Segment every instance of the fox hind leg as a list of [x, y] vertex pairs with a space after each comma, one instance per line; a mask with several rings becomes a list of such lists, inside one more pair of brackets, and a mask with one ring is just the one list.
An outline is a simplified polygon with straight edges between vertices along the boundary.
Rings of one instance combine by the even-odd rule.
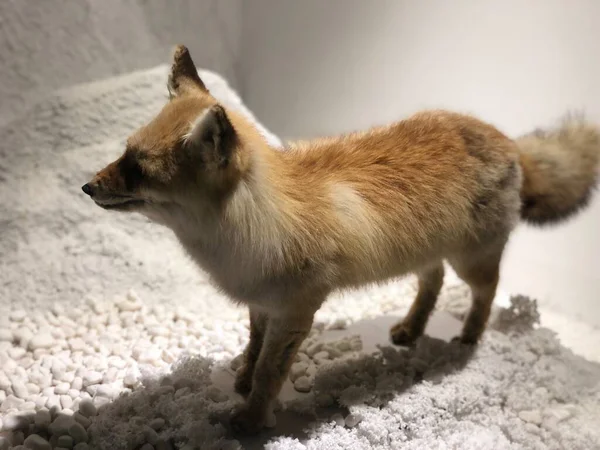
[[400, 322], [392, 327], [390, 331], [392, 342], [397, 345], [409, 345], [415, 342], [423, 333], [430, 315], [434, 307], [443, 284], [444, 272], [443, 264], [441, 261], [417, 272], [418, 280], [418, 293], [406, 317]]

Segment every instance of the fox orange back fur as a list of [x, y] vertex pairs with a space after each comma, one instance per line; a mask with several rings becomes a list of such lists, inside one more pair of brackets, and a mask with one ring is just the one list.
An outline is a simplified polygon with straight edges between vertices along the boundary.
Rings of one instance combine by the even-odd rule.
[[600, 155], [600, 131], [582, 120], [568, 119], [557, 129], [512, 140], [492, 126], [470, 116], [444, 111], [426, 111], [391, 125], [339, 137], [292, 143], [284, 151], [270, 147], [250, 121], [219, 104], [201, 81], [186, 47], [177, 47], [168, 84], [171, 99], [151, 122], [134, 133], [128, 140], [125, 153], [82, 188], [100, 206], [108, 210], [137, 212], [172, 229], [192, 258], [232, 300], [249, 306], [251, 331], [244, 364], [237, 374], [235, 389], [248, 397], [244, 407], [231, 418], [235, 429], [253, 433], [261, 429], [299, 347], [311, 328], [314, 314], [332, 291], [386, 280], [413, 272], [419, 279], [419, 291], [407, 317], [391, 329], [391, 338], [395, 344], [410, 345], [422, 334], [441, 288], [444, 274], [443, 261], [447, 261], [472, 289], [473, 303], [460, 337], [463, 343], [476, 344], [484, 330], [495, 294], [503, 249], [513, 228], [522, 219], [535, 224], [553, 223], [569, 217], [586, 204], [597, 181]]

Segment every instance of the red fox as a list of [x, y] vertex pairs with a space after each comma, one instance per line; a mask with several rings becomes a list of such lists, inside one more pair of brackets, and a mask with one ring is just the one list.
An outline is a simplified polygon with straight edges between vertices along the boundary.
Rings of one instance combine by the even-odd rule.
[[570, 118], [554, 130], [534, 132], [515, 141], [475, 117], [444, 111], [425, 111], [393, 124], [343, 136], [289, 144], [286, 150], [271, 148], [250, 121], [219, 103], [205, 87], [186, 47], [176, 47], [168, 83], [170, 99], [156, 118], [129, 137], [123, 155], [103, 169], [81, 189], [99, 206], [110, 211], [138, 212], [171, 229], [189, 254], [227, 296], [250, 309], [250, 338], [234, 388], [247, 398], [244, 406], [231, 417], [233, 428], [239, 432], [256, 433], [265, 425], [266, 416], [280, 390], [298, 349], [312, 326], [313, 316], [332, 291], [386, 281], [412, 272], [418, 276], [418, 294], [407, 316], [391, 329], [391, 340], [398, 345], [412, 344], [423, 332], [443, 282], [445, 260], [472, 289], [472, 304], [459, 339], [466, 344], [476, 344], [484, 331], [498, 282], [500, 260], [509, 235], [520, 219], [536, 225], [554, 224], [570, 217], [586, 205], [596, 185], [600, 156], [600, 130], [579, 119]]

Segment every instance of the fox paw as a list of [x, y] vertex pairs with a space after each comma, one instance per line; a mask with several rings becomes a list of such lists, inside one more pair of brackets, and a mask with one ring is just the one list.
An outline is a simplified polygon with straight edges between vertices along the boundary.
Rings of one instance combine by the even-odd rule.
[[259, 433], [264, 428], [265, 424], [264, 418], [259, 414], [246, 408], [242, 408], [232, 416], [230, 423], [234, 433], [244, 435], [254, 435]]
[[391, 341], [396, 345], [405, 346], [409, 346], [415, 343], [419, 336], [418, 334], [412, 332], [407, 325], [403, 323], [399, 323], [392, 327], [390, 331]]
[[238, 371], [235, 379], [234, 388], [235, 392], [245, 397], [250, 393], [252, 386], [252, 376], [246, 368], [246, 366], [242, 366]]

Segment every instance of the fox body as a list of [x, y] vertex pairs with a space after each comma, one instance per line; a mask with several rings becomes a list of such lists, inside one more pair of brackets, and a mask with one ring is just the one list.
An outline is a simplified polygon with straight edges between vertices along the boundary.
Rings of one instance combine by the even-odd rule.
[[231, 418], [235, 429], [255, 433], [264, 426], [268, 410], [278, 394], [300, 344], [309, 333], [314, 314], [332, 291], [385, 281], [411, 272], [418, 275], [419, 292], [407, 316], [390, 331], [395, 344], [409, 345], [422, 334], [441, 288], [444, 274], [443, 261], [447, 261], [472, 289], [473, 302], [460, 338], [466, 344], [475, 344], [484, 330], [496, 290], [502, 253], [511, 231], [521, 219], [534, 224], [551, 224], [569, 217], [586, 204], [596, 183], [600, 156], [600, 132], [581, 120], [567, 120], [555, 130], [536, 132], [513, 141], [492, 126], [470, 116], [444, 111], [426, 111], [391, 125], [344, 136], [290, 144], [285, 150], [271, 148], [253, 125], [243, 117], [219, 104], [202, 83], [186, 47], [177, 47], [168, 83], [171, 99], [151, 122], [128, 138], [125, 154], [102, 170], [82, 188], [100, 206], [108, 210], [137, 212], [172, 229], [191, 257], [232, 300], [250, 307], [250, 339], [241, 369], [237, 373], [235, 389], [247, 397], [245, 405]]

